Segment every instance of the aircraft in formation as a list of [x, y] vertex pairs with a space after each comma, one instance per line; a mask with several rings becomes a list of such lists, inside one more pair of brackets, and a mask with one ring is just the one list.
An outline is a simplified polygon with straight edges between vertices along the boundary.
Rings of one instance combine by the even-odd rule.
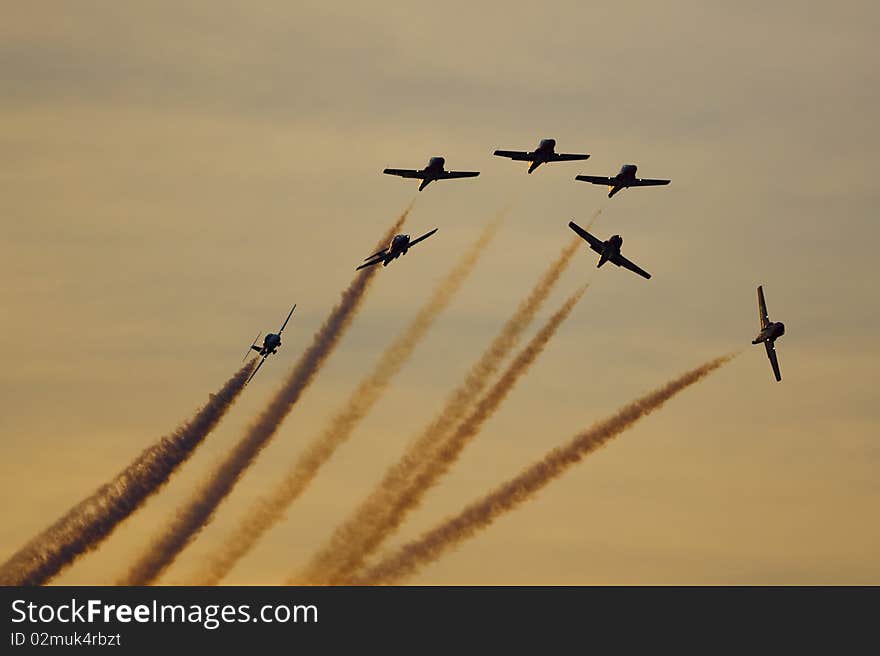
[[[530, 174], [544, 163], [564, 161], [582, 161], [590, 158], [589, 154], [555, 153], [556, 139], [546, 138], [541, 140], [534, 151], [495, 150], [494, 155], [517, 161], [529, 161], [530, 165], [527, 172]], [[445, 171], [445, 157], [435, 156], [430, 159], [426, 167], [422, 169], [403, 169], [387, 168], [382, 171], [385, 174], [422, 180], [419, 191], [435, 180], [475, 177], [481, 174], [477, 171]], [[579, 175], [574, 179], [610, 187], [608, 198], [612, 197], [620, 190], [631, 187], [669, 185], [670, 179], [644, 179], [636, 178], [637, 166], [633, 164], [624, 164], [617, 175], [611, 177], [605, 176]]]
[[628, 269], [641, 276], [646, 279], [650, 279], [651, 275], [629, 260], [621, 254], [621, 247], [624, 240], [618, 235], [614, 235], [606, 241], [601, 240], [579, 226], [575, 222], [571, 221], [568, 226], [584, 240], [587, 241], [591, 249], [601, 255], [596, 268], [602, 267], [608, 261]]
[[634, 164], [624, 164], [616, 176], [610, 177], [586, 175], [577, 175], [575, 179], [577, 180], [610, 187], [608, 198], [612, 197], [621, 190], [630, 187], [649, 186], [668, 185], [671, 180], [657, 179], [642, 179], [636, 178], [637, 166]]
[[390, 245], [365, 259], [363, 264], [359, 265], [356, 270], [362, 269], [381, 263], [385, 266], [402, 255], [405, 255], [411, 247], [426, 239], [438, 231], [438, 227], [412, 241], [409, 235], [405, 234], [398, 234], [392, 240]]
[[[571, 220], [569, 227], [589, 244], [590, 248], [600, 255], [597, 268], [610, 261], [616, 265], [627, 269], [646, 279], [652, 278], [650, 274], [622, 255], [621, 250], [623, 239], [617, 233], [604, 242]], [[541, 164], [564, 161], [582, 161], [590, 158], [589, 154], [556, 153], [556, 139], [545, 138], [531, 151], [495, 150], [493, 155], [517, 161], [529, 162], [528, 174], [532, 174]], [[633, 164], [624, 164], [615, 176], [576, 175], [576, 180], [609, 187], [608, 198], [612, 197], [621, 190], [633, 187], [669, 185], [670, 179], [636, 178], [637, 166]], [[450, 171], [445, 169], [444, 157], [434, 156], [423, 169], [403, 169], [385, 168], [383, 174], [421, 180], [419, 191], [435, 180], [466, 178], [480, 176], [479, 171]], [[780, 322], [771, 322], [768, 317], [762, 287], [758, 286], [759, 315], [762, 328], [752, 344], [764, 343], [777, 382], [782, 381], [775, 349], [775, 341], [785, 333], [785, 326]], [[388, 246], [368, 257], [355, 270], [360, 270], [381, 263], [385, 266], [407, 252], [412, 247], [437, 232], [437, 228], [413, 240], [406, 234], [396, 235]], [[281, 344], [281, 334], [296, 306], [294, 306], [278, 333], [267, 334], [261, 347], [256, 346], [257, 337], [247, 351], [256, 350], [262, 359], [248, 381], [254, 376], [268, 356], [275, 353]]]
[[295, 303], [290, 312], [278, 332], [279, 333], [269, 333], [265, 335], [262, 346], [257, 346], [256, 344], [261, 334], [259, 333], [247, 351], [242, 361], [244, 361], [252, 351], [256, 351], [261, 360], [249, 377], [246, 384], [254, 377], [268, 356], [276, 353], [281, 344], [281, 334], [288, 323], [296, 307]]
[[555, 152], [556, 139], [542, 139], [539, 143], [538, 147], [533, 151], [521, 151], [495, 150], [493, 155], [508, 158], [515, 161], [526, 161], [531, 162], [527, 172], [530, 174], [542, 164], [551, 162], [568, 161], [577, 161], [589, 159], [590, 154], [567, 154]]
[[778, 361], [775, 349], [775, 341], [785, 333], [785, 325], [781, 322], [771, 322], [768, 316], [765, 299], [762, 286], [758, 286], [757, 290], [760, 327], [760, 331], [751, 344], [763, 343], [773, 371], [775, 378], [777, 382], [781, 381], [781, 375]]
[[421, 170], [385, 168], [383, 174], [393, 175], [405, 178], [421, 179], [422, 181], [419, 187], [419, 191], [422, 191], [427, 185], [436, 180], [453, 179], [473, 177], [479, 176], [479, 171], [449, 171], [445, 170], [445, 159], [442, 157], [431, 157], [426, 167]]

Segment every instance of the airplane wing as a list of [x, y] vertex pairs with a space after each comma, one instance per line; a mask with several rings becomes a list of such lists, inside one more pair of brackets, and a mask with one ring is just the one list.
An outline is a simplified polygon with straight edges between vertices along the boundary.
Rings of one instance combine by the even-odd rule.
[[759, 317], [761, 329], [765, 328], [769, 323], [769, 319], [767, 311], [766, 304], [763, 292], [762, 286], [757, 287], [758, 297]]
[[364, 258], [364, 261], [370, 260], [376, 257], [382, 256], [386, 254], [388, 250], [388, 248], [387, 247], [374, 254], [366, 258]]
[[781, 375], [774, 344], [765, 340], [764, 344], [777, 382], [781, 381]]
[[589, 243], [591, 249], [601, 254], [604, 247], [604, 242], [600, 240], [588, 232], [572, 221], [568, 224], [570, 228], [583, 239]]
[[553, 155], [552, 161], [579, 161], [589, 159], [590, 155], [588, 154], [573, 154], [557, 153]]
[[517, 161], [532, 161], [532, 153], [523, 151], [494, 150], [494, 155], [496, 156], [505, 157]]
[[432, 235], [437, 232], [438, 228], [436, 228], [421, 236], [416, 239], [409, 242], [408, 247], [411, 247], [420, 242], [426, 239]]
[[383, 261], [382, 257], [369, 261], [365, 262], [356, 268], [356, 270], [360, 270], [377, 264]]
[[616, 181], [614, 178], [602, 176], [579, 175], [574, 179], [581, 181], [589, 182], [593, 184], [601, 185], [606, 186], [613, 186]]
[[252, 354], [252, 350], [255, 345], [261, 334], [261, 332], [258, 332], [258, 334], [255, 338], [251, 346], [249, 346], [242, 360], [243, 363], [248, 357], [248, 356]]
[[630, 186], [649, 186], [668, 185], [670, 182], [670, 180], [653, 179], [635, 179], [634, 181], [630, 182]]
[[622, 266], [630, 270], [646, 279], [650, 279], [651, 275], [623, 256], [618, 254], [616, 257], [612, 257], [611, 260], [615, 265]]
[[294, 304], [291, 310], [283, 324], [280, 329], [278, 333], [280, 335], [283, 331], [292, 315], [296, 307], [296, 304]]
[[259, 363], [247, 380], [245, 384], [247, 385], [253, 378], [259, 370], [266, 359], [266, 356], [263, 356]]
[[480, 175], [480, 172], [470, 171], [444, 171], [438, 175], [438, 179], [451, 179], [462, 178], [475, 177]]
[[393, 175], [405, 178], [424, 179], [425, 175], [422, 171], [417, 170], [385, 168], [382, 173], [386, 174]]

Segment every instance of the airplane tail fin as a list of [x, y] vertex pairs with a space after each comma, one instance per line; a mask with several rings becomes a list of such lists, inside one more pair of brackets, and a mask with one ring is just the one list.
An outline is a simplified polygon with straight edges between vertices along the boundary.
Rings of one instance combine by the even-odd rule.
[[422, 191], [431, 181], [430, 179], [424, 179], [421, 183], [418, 189], [418, 191]]
[[541, 162], [535, 161], [533, 161], [530, 166], [527, 172], [530, 174], [540, 166]]

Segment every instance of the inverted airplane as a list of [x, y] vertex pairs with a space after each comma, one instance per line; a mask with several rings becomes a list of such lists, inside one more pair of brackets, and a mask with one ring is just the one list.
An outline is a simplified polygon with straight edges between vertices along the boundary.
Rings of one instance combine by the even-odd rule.
[[763, 342], [777, 382], [781, 381], [781, 375], [775, 348], [775, 341], [785, 333], [785, 325], [781, 322], [773, 322], [769, 320], [764, 296], [762, 286], [758, 286], [757, 290], [758, 298], [759, 317], [761, 330], [751, 344], [758, 344]]
[[620, 251], [623, 241], [622, 237], [618, 235], [614, 235], [606, 241], [602, 241], [591, 234], [572, 221], [568, 224], [572, 230], [587, 242], [592, 250], [600, 254], [600, 258], [596, 268], [602, 267], [608, 260], [618, 266], [622, 266], [630, 270], [646, 279], [650, 279], [651, 275], [623, 256]]
[[436, 228], [412, 241], [408, 234], [399, 234], [394, 237], [389, 247], [385, 248], [365, 259], [363, 264], [355, 268], [358, 270], [381, 263], [385, 266], [402, 255], [405, 255], [411, 247], [426, 239], [437, 232], [438, 228]]
[[574, 154], [556, 153], [555, 150], [556, 143], [555, 139], [542, 139], [537, 148], [533, 151], [519, 151], [497, 150], [493, 151], [495, 156], [505, 157], [515, 161], [526, 161], [531, 162], [527, 172], [530, 174], [542, 164], [550, 162], [586, 160], [591, 156], [588, 154]]
[[406, 178], [421, 179], [422, 181], [419, 187], [419, 191], [422, 191], [427, 185], [436, 180], [452, 179], [474, 177], [478, 176], [480, 173], [476, 171], [448, 171], [444, 169], [445, 161], [444, 157], [432, 157], [425, 168], [419, 170], [386, 168], [382, 173]]
[[256, 351], [261, 360], [249, 377], [246, 383], [250, 382], [265, 361], [268, 356], [276, 353], [281, 344], [281, 334], [286, 326], [297, 304], [294, 304], [290, 312], [278, 332], [279, 333], [269, 333], [265, 335], [262, 346], [255, 345], [260, 336], [259, 332], [252, 345], [248, 349], [243, 359], [247, 358], [251, 351]]
[[655, 179], [644, 179], [636, 178], [637, 166], [633, 164], [624, 164], [616, 176], [611, 177], [584, 175], [578, 175], [575, 179], [581, 181], [589, 182], [593, 184], [608, 186], [610, 189], [608, 195], [609, 198], [613, 197], [616, 193], [623, 189], [631, 187], [668, 185], [671, 180]]

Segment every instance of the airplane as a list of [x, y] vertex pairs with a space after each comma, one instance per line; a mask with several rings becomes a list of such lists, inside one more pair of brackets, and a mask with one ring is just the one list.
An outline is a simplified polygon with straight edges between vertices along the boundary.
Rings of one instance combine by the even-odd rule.
[[647, 279], [651, 279], [651, 275], [623, 256], [620, 251], [623, 241], [622, 237], [618, 235], [614, 235], [608, 240], [604, 242], [591, 234], [572, 221], [571, 221], [568, 226], [582, 238], [589, 243], [591, 249], [600, 254], [600, 258], [596, 268], [599, 268], [609, 260], [617, 266], [622, 266]]
[[262, 346], [255, 345], [260, 336], [259, 332], [252, 345], [248, 349], [242, 361], [244, 361], [252, 351], [256, 351], [261, 358], [260, 362], [251, 374], [246, 382], [246, 385], [254, 377], [268, 356], [276, 353], [281, 344], [281, 335], [297, 305], [295, 303], [286, 319], [277, 333], [268, 333], [264, 338]]
[[589, 182], [593, 184], [609, 186], [610, 190], [608, 194], [608, 198], [613, 197], [619, 190], [631, 187], [666, 185], [670, 183], [670, 180], [652, 179], [642, 179], [636, 178], [637, 166], [633, 164], [624, 164], [616, 176], [611, 177], [584, 175], [578, 175], [575, 179], [581, 181]]
[[355, 268], [358, 270], [375, 265], [381, 262], [385, 266], [402, 255], [405, 255], [411, 247], [426, 239], [437, 232], [438, 228], [436, 228], [414, 240], [410, 240], [410, 236], [406, 234], [399, 234], [394, 237], [389, 247], [385, 248], [365, 259], [363, 264]]
[[407, 178], [421, 179], [422, 181], [419, 187], [419, 191], [422, 191], [427, 185], [436, 180], [475, 177], [481, 173], [474, 171], [448, 171], [444, 169], [445, 159], [442, 157], [432, 157], [425, 168], [419, 170], [386, 168], [382, 173]]
[[759, 317], [761, 330], [751, 344], [758, 344], [763, 342], [777, 382], [781, 381], [781, 375], [778, 361], [775, 349], [775, 341], [785, 333], [785, 325], [781, 322], [771, 322], [768, 316], [762, 286], [758, 286], [757, 291], [758, 297]]
[[587, 160], [590, 154], [570, 154], [556, 153], [555, 150], [556, 143], [555, 139], [542, 139], [536, 149], [530, 152], [520, 151], [494, 150], [494, 155], [509, 158], [515, 161], [527, 161], [531, 162], [530, 166], [527, 172], [530, 174], [542, 164], [549, 162]]

